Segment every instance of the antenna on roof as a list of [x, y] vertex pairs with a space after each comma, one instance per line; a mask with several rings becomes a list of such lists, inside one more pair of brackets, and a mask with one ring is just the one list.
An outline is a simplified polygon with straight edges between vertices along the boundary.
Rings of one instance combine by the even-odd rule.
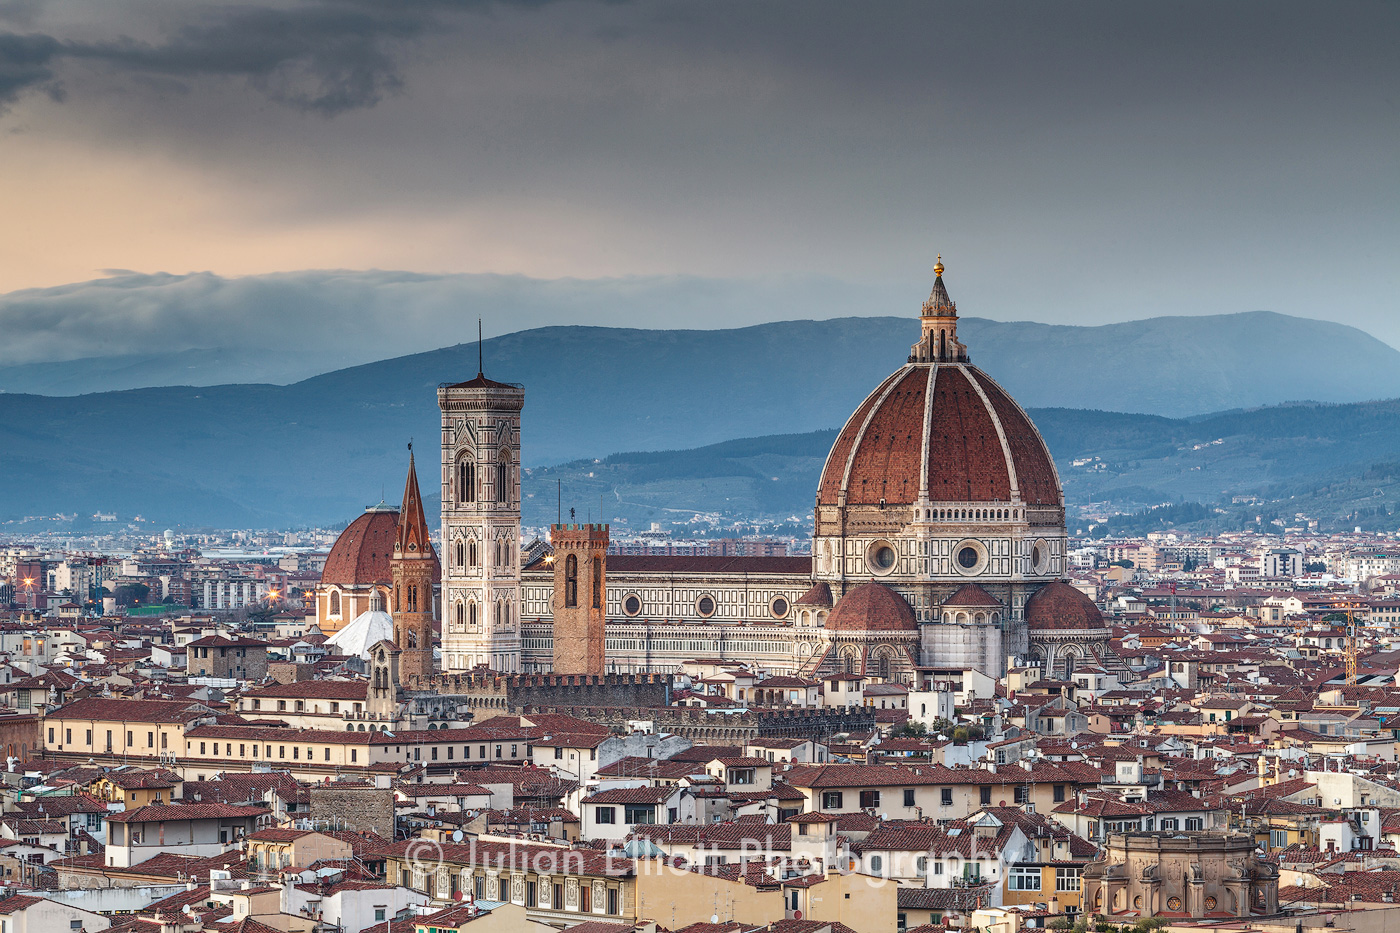
[[478, 354], [479, 358], [478, 377], [483, 377], [484, 371], [482, 342], [482, 320], [479, 316], [478, 325]]

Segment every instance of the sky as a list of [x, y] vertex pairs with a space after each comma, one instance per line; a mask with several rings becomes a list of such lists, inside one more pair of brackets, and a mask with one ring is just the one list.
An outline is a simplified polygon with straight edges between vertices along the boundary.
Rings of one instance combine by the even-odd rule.
[[[467, 275], [550, 280], [546, 292], [582, 284], [590, 298], [551, 305], [528, 321], [707, 327], [788, 317], [917, 313], [939, 252], [962, 312], [996, 319], [1091, 325], [1160, 315], [1268, 310], [1350, 323], [1400, 347], [1400, 55], [1400, 2], [885, 2], [356, 0], [208, 3], [191, 0], [0, 0], [0, 294], [0, 364], [131, 351], [130, 332], [149, 350], [267, 341], [269, 316], [255, 302], [199, 301], [200, 288], [273, 273], [315, 291], [333, 270], [417, 273], [424, 306], [450, 304]], [[415, 329], [397, 291], [383, 291], [356, 311], [423, 349], [467, 338], [441, 334], [440, 316]], [[679, 280], [734, 302], [619, 301], [609, 314], [607, 295]], [[333, 328], [335, 292], [321, 291], [305, 313]], [[487, 319], [488, 334], [509, 331], [525, 320], [505, 310]]]

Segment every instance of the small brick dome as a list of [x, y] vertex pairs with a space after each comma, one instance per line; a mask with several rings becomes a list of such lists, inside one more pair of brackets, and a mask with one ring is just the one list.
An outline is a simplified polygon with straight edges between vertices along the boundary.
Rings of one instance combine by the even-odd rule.
[[817, 582], [796, 602], [797, 606], [813, 606], [819, 608], [831, 608], [833, 604], [831, 589], [826, 582]]
[[948, 609], [955, 608], [980, 608], [1001, 609], [1003, 604], [980, 586], [974, 583], [969, 583], [962, 586], [942, 603], [942, 608]]
[[390, 561], [398, 531], [399, 512], [395, 509], [379, 506], [368, 510], [353, 521], [338, 537], [328, 556], [321, 575], [321, 583], [348, 586], [372, 584], [391, 585]]
[[898, 631], [917, 632], [917, 622], [914, 612], [905, 599], [893, 590], [883, 584], [871, 582], [855, 586], [840, 599], [826, 620], [825, 629], [833, 631]]
[[1081, 591], [1063, 582], [1054, 581], [1040, 588], [1025, 604], [1025, 617], [1029, 631], [1046, 630], [1093, 630], [1106, 628], [1104, 618], [1097, 606]]

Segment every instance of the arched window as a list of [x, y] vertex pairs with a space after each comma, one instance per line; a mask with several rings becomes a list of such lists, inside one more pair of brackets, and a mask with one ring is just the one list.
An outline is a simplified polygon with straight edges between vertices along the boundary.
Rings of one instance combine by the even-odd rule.
[[468, 544], [468, 554], [469, 566], [478, 567], [479, 559], [477, 543], [474, 538]]
[[406, 647], [410, 649], [416, 649], [418, 646], [418, 641], [417, 632], [410, 627], [406, 629]]
[[330, 592], [329, 601], [329, 615], [340, 615], [341, 611], [341, 598], [339, 592], [334, 590]]
[[459, 539], [456, 544], [456, 562], [459, 567], [464, 567], [466, 564], [466, 549], [465, 542]]
[[475, 463], [465, 455], [458, 461], [457, 476], [457, 497], [460, 504], [474, 503], [476, 499], [476, 472]]
[[466, 619], [466, 607], [462, 602], [457, 602], [455, 612], [457, 629], [460, 630], [464, 627]]
[[418, 593], [416, 584], [411, 584], [406, 587], [407, 601], [406, 612], [418, 612]]
[[576, 607], [578, 602], [577, 584], [578, 568], [577, 555], [569, 554], [566, 559], [565, 566], [565, 607]]
[[475, 629], [478, 625], [478, 609], [477, 604], [473, 601], [468, 604], [468, 623], [471, 628]]
[[889, 654], [881, 654], [878, 659], [878, 670], [879, 676], [883, 679], [888, 680], [891, 675], [891, 666]]
[[496, 466], [496, 502], [501, 503], [510, 503], [509, 473], [510, 453], [509, 449], [501, 449]]
[[872, 855], [870, 859], [870, 868], [872, 873], [876, 875], [881, 875], [883, 868], [883, 858], [879, 855]]
[[854, 674], [855, 670], [855, 658], [854, 654], [849, 653], [844, 656], [844, 672], [847, 674]]
[[592, 562], [592, 607], [596, 609], [602, 609], [603, 571], [603, 566], [601, 558], [595, 557]]

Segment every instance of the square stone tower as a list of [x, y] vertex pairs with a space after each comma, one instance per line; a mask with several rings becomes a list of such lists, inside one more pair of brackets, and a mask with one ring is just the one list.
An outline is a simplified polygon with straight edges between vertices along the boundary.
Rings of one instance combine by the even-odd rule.
[[609, 526], [605, 524], [557, 524], [551, 526], [554, 577], [553, 612], [553, 669], [555, 673], [597, 675], [605, 673], [606, 577], [606, 557], [609, 540]]
[[520, 609], [520, 537], [521, 533], [520, 432], [524, 387], [489, 380], [479, 372], [474, 380], [438, 387], [442, 434], [441, 462], [443, 617], [443, 670], [451, 672], [482, 666], [504, 673], [521, 672]]

